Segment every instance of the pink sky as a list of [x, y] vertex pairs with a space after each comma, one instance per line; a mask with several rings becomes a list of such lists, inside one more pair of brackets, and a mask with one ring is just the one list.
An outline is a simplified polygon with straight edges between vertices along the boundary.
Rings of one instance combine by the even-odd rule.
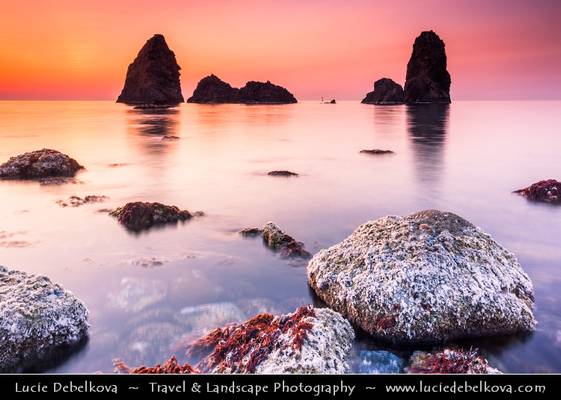
[[0, 31], [0, 99], [115, 99], [121, 90], [127, 66], [147, 39], [155, 33], [163, 33], [182, 67], [182, 85], [185, 98], [189, 96], [200, 78], [213, 72], [236, 87], [248, 80], [268, 80], [286, 87], [300, 99], [336, 98], [341, 99], [359, 99], [370, 90], [374, 81], [382, 77], [390, 77], [403, 85], [408, 60], [414, 38], [423, 30], [433, 29], [445, 40], [452, 82], [452, 99], [561, 99], [561, 0], [520, 1], [490, 0], [453, 1], [435, 0], [412, 1], [396, 0], [361, 1], [311, 0], [258, 1], [140, 0], [105, 1], [36, 0], [13, 2], [2, 0]]

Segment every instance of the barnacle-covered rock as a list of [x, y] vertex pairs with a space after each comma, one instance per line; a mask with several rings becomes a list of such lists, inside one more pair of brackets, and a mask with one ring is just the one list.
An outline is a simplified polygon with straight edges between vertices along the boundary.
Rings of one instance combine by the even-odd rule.
[[205, 336], [193, 342], [188, 349], [188, 354], [192, 357], [201, 359], [195, 367], [203, 372], [218, 373], [263, 373], [272, 374], [295, 373], [344, 373], [349, 371], [349, 357], [354, 337], [354, 332], [350, 324], [339, 314], [329, 309], [318, 309], [311, 306], [302, 306], [293, 313], [284, 315], [260, 314], [240, 324], [235, 324], [213, 330]]
[[409, 343], [442, 341], [468, 337], [511, 334], [516, 332], [533, 330], [535, 323], [532, 310], [534, 300], [532, 283], [514, 255], [466, 220], [454, 214], [435, 210], [426, 210], [405, 217], [389, 216], [362, 224], [346, 239], [340, 243], [317, 253], [308, 264], [308, 281], [319, 297], [335, 310], [377, 338], [388, 341]]
[[87, 320], [88, 312], [84, 304], [71, 293], [60, 286], [50, 281], [47, 277], [28, 274], [20, 271], [9, 270], [0, 265], [0, 372], [14, 372], [29, 369], [48, 361], [50, 357], [68, 351], [86, 337], [88, 326]]
[[275, 251], [279, 251], [282, 257], [288, 258], [293, 257], [310, 258], [310, 253], [305, 250], [303, 243], [297, 241], [293, 238], [285, 233], [273, 222], [269, 222], [263, 227], [262, 234], [265, 245]]
[[554, 204], [561, 204], [561, 182], [554, 179], [550, 179], [546, 180], [543, 180], [533, 184], [528, 187], [514, 191], [514, 192], [523, 196], [532, 201], [543, 202]]
[[405, 368], [408, 373], [426, 373], [433, 374], [437, 373], [456, 374], [496, 374], [501, 372], [490, 366], [485, 358], [481, 356], [476, 349], [463, 350], [459, 349], [446, 349], [430, 352], [417, 351], [412, 354], [409, 361], [409, 366]]
[[62, 177], [72, 177], [80, 170], [84, 168], [74, 159], [58, 151], [50, 149], [43, 149], [25, 153], [12, 157], [6, 162], [0, 166], [0, 179], [33, 179], [37, 180], [49, 178]]
[[179, 207], [166, 205], [156, 202], [131, 202], [122, 207], [118, 208], [110, 213], [110, 215], [117, 218], [119, 222], [132, 231], [139, 231], [147, 229], [155, 225], [159, 225], [175, 223], [179, 221], [185, 221], [190, 219], [194, 216], [202, 215], [202, 212], [191, 213], [186, 210], [180, 210]]

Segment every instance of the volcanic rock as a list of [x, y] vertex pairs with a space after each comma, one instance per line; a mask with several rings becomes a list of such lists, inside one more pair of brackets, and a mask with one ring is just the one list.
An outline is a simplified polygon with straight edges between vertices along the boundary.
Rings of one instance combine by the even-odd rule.
[[407, 70], [405, 88], [405, 102], [409, 104], [422, 103], [450, 103], [450, 86], [451, 82], [450, 75], [447, 70], [447, 61], [444, 42], [440, 39], [438, 35], [432, 31], [424, 31], [416, 39], [413, 46], [413, 51], [407, 66]]
[[186, 102], [191, 103], [213, 104], [230, 103], [253, 104], [279, 104], [296, 103], [297, 101], [291, 93], [283, 87], [275, 85], [268, 81], [266, 83], [253, 81], [247, 82], [245, 86], [240, 89], [232, 87], [231, 85], [223, 81], [215, 75], [211, 75], [202, 79], [198, 84], [192, 95]]
[[237, 103], [237, 96], [239, 89], [233, 87], [229, 84], [223, 81], [216, 75], [212, 74], [200, 80], [191, 97], [187, 99], [187, 103], [219, 104], [222, 103]]
[[283, 315], [259, 314], [243, 323], [230, 325], [213, 330], [203, 337], [193, 342], [188, 348], [188, 356], [199, 359], [196, 368], [204, 372], [213, 373], [251, 373], [274, 374], [299, 373], [344, 373], [349, 371], [349, 356], [354, 338], [354, 332], [350, 324], [339, 314], [329, 309], [320, 309], [309, 306], [302, 306], [293, 313]]
[[87, 320], [88, 312], [84, 304], [71, 293], [60, 286], [50, 281], [47, 277], [28, 274], [20, 271], [10, 270], [0, 266], [0, 349], [0, 372], [15, 372], [31, 368], [49, 359], [69, 350], [80, 342], [86, 337], [88, 326]]
[[147, 229], [155, 225], [171, 224], [191, 219], [194, 216], [202, 215], [202, 212], [191, 213], [186, 210], [180, 210], [178, 207], [165, 205], [157, 202], [131, 202], [122, 207], [118, 208], [110, 213], [110, 215], [117, 218], [119, 222], [132, 231], [139, 231]]
[[43, 149], [22, 154], [11, 158], [6, 162], [0, 166], [0, 179], [31, 179], [38, 180], [48, 178], [69, 177], [73, 177], [79, 170], [84, 168], [77, 161], [58, 151], [49, 149]]
[[437, 373], [454, 374], [496, 374], [501, 372], [494, 368], [488, 365], [487, 360], [480, 355], [477, 350], [449, 349], [445, 349], [440, 351], [428, 352], [418, 351], [414, 352], [409, 361], [409, 366], [405, 369], [409, 373], [428, 373], [433, 374]]
[[319, 297], [331, 307], [378, 339], [396, 343], [426, 343], [481, 336], [504, 335], [533, 330], [536, 324], [532, 310], [534, 299], [532, 283], [518, 262], [515, 256], [478, 228], [455, 214], [428, 209], [405, 217], [391, 216], [368, 222], [358, 227], [345, 241], [317, 253], [308, 264], [308, 281]]
[[268, 222], [263, 228], [262, 234], [265, 245], [274, 251], [278, 251], [283, 258], [297, 257], [306, 258], [311, 257], [310, 253], [305, 250], [303, 243], [297, 242], [294, 238], [284, 233], [274, 222]]
[[548, 180], [543, 180], [533, 184], [531, 186], [521, 189], [515, 191], [515, 193], [521, 194], [523, 196], [532, 201], [543, 202], [555, 204], [561, 204], [561, 182], [554, 179], [550, 179]]
[[387, 78], [378, 79], [374, 84], [374, 91], [367, 93], [366, 97], [360, 102], [366, 104], [377, 104], [381, 105], [388, 104], [402, 104], [404, 101], [404, 91], [402, 87], [391, 79]]
[[141, 105], [143, 108], [155, 105], [174, 105], [184, 101], [181, 91], [180, 82], [180, 68], [176, 61], [175, 54], [169, 48], [163, 35], [156, 34], [146, 42], [133, 62], [129, 65], [123, 90], [116, 101], [121, 103]]

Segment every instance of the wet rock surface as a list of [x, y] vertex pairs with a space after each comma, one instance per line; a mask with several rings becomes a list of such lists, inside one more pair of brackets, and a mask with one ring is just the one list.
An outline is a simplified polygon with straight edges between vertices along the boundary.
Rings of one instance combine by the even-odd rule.
[[286, 89], [280, 86], [275, 85], [268, 81], [264, 82], [251, 81], [247, 82], [245, 86], [239, 89], [233, 87], [213, 74], [201, 79], [198, 84], [192, 95], [187, 101], [189, 103], [214, 104], [234, 103], [247, 104], [280, 104], [297, 103], [296, 98]]
[[168, 46], [163, 35], [156, 34], [146, 42], [133, 62], [129, 65], [124, 86], [117, 102], [138, 105], [143, 108], [175, 105], [184, 101], [181, 91], [180, 80], [180, 68], [176, 61], [175, 55]]
[[395, 153], [391, 150], [375, 149], [365, 149], [360, 151], [361, 154], [374, 155], [384, 155], [393, 154]]
[[84, 304], [71, 293], [60, 286], [52, 282], [46, 277], [33, 275], [0, 266], [0, 349], [0, 372], [13, 372], [32, 369], [36, 366], [46, 362], [52, 356], [68, 352], [86, 338], [88, 326], [87, 320], [88, 312]]
[[389, 342], [408, 343], [438, 342], [460, 338], [510, 334], [533, 330], [535, 325], [533, 314], [533, 287], [531, 281], [518, 262], [515, 256], [478, 228], [455, 214], [428, 209], [405, 217], [389, 216], [360, 225], [345, 241], [317, 253], [308, 264], [308, 282], [317, 295], [331, 307], [375, 337]]
[[203, 372], [218, 373], [343, 373], [349, 371], [349, 355], [354, 337], [354, 333], [350, 324], [336, 312], [328, 309], [317, 309], [310, 306], [302, 306], [293, 313], [284, 315], [260, 314], [243, 323], [216, 329], [191, 344], [188, 349], [189, 356], [201, 359], [195, 366]]
[[56, 202], [59, 206], [64, 207], [79, 207], [83, 205], [102, 202], [108, 199], [108, 196], [98, 195], [88, 195], [82, 198], [78, 196], [71, 196], [66, 200], [59, 200]]
[[263, 232], [263, 230], [259, 228], [255, 227], [251, 228], [245, 228], [239, 231], [239, 234], [245, 237], [254, 237], [261, 236]]
[[72, 177], [80, 170], [84, 168], [74, 159], [58, 151], [50, 149], [43, 149], [22, 154], [11, 158], [6, 162], [0, 166], [0, 179], [29, 179], [38, 180], [47, 178], [66, 177]]
[[561, 204], [561, 182], [554, 179], [547, 180], [543, 180], [533, 184], [531, 186], [521, 189], [517, 190], [514, 192], [523, 196], [532, 201], [549, 203], [554, 204]]
[[492, 374], [501, 373], [497, 369], [493, 368], [488, 364], [487, 360], [480, 355], [477, 350], [471, 349], [467, 350], [457, 349], [445, 349], [443, 350], [429, 352], [417, 351], [413, 353], [406, 368], [407, 373], [422, 373], [471, 374]]
[[402, 372], [406, 362], [401, 358], [393, 353], [383, 350], [361, 350], [358, 354], [358, 361], [356, 367], [358, 373], [376, 374], [397, 373]]
[[268, 172], [267, 176], [278, 177], [295, 177], [300, 175], [298, 174], [290, 171], [284, 170], [276, 170]]
[[395, 104], [402, 104], [404, 101], [404, 91], [402, 87], [391, 79], [387, 78], [378, 79], [374, 84], [374, 90], [366, 94], [365, 98], [361, 102], [364, 104], [377, 104], [381, 105], [388, 104], [388, 105]]
[[148, 229], [156, 225], [174, 224], [180, 221], [184, 221], [203, 214], [200, 212], [191, 213], [186, 210], [182, 210], [175, 206], [166, 205], [156, 202], [132, 202], [114, 210], [109, 214], [114, 217], [129, 230], [134, 231], [140, 231]]
[[423, 31], [415, 40], [412, 53], [407, 66], [406, 80], [404, 89], [405, 95], [404, 101], [409, 104], [426, 103], [442, 103], [447, 104], [451, 102], [450, 97], [450, 90], [451, 80], [450, 75], [447, 70], [447, 59], [445, 51], [445, 45], [438, 35], [432, 31]]
[[267, 247], [268, 247], [274, 251], [278, 251], [282, 257], [287, 258], [296, 257], [307, 258], [311, 257], [310, 253], [304, 249], [304, 245], [285, 233], [273, 222], [269, 222], [263, 227], [262, 234], [263, 240]]

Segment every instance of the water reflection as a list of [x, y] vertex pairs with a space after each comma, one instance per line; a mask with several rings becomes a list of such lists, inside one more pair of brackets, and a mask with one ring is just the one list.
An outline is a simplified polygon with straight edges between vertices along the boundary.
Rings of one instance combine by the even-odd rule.
[[132, 109], [126, 110], [129, 116], [128, 120], [128, 124], [132, 129], [138, 133], [148, 135], [175, 136], [178, 128], [178, 117], [179, 111], [174, 108], [150, 108], [146, 109]]
[[425, 185], [429, 183], [437, 183], [440, 179], [444, 162], [444, 151], [448, 127], [449, 111], [449, 105], [445, 104], [428, 104], [424, 105], [411, 105], [406, 107], [407, 121], [407, 130], [411, 142], [415, 168], [417, 176], [417, 181], [421, 182]]

